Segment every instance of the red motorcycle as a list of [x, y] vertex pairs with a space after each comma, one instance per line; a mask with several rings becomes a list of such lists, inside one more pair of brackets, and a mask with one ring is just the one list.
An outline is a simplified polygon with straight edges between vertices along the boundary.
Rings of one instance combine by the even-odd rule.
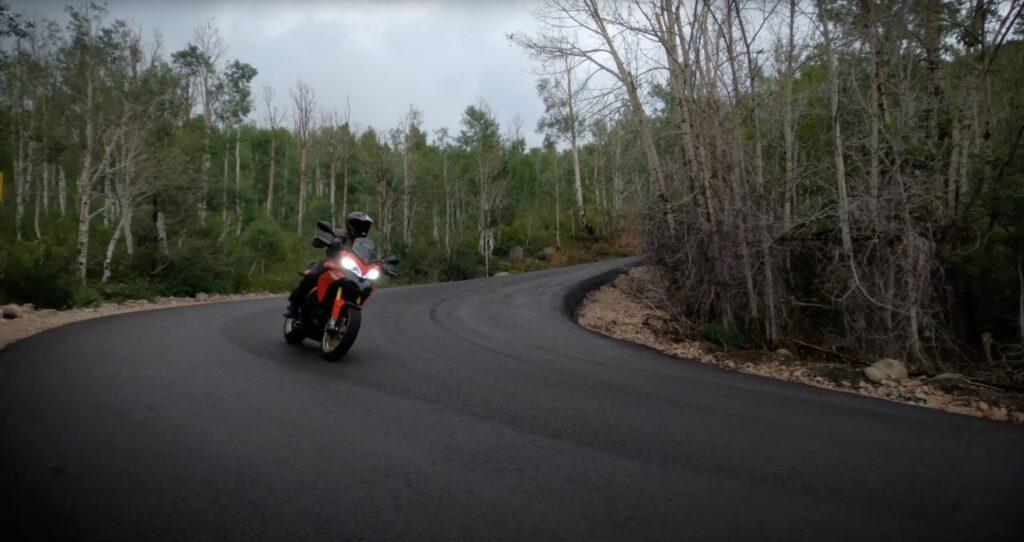
[[295, 317], [285, 317], [284, 334], [287, 343], [298, 344], [307, 338], [320, 341], [322, 356], [327, 360], [336, 361], [343, 357], [353, 345], [359, 332], [361, 321], [361, 312], [367, 300], [375, 290], [375, 282], [382, 273], [391, 276], [397, 276], [396, 266], [398, 259], [379, 260], [374, 243], [367, 238], [355, 239], [350, 247], [343, 247], [343, 242], [325, 221], [317, 221], [318, 231], [313, 241], [314, 247], [326, 249], [328, 256], [322, 263], [324, 269], [315, 286], [306, 296]]

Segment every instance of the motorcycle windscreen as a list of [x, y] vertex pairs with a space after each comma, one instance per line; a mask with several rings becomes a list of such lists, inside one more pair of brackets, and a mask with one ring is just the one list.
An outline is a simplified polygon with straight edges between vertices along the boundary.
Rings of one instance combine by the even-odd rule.
[[354, 241], [352, 250], [363, 262], [368, 264], [377, 260], [378, 258], [376, 247], [372, 241], [366, 238], [359, 238]]

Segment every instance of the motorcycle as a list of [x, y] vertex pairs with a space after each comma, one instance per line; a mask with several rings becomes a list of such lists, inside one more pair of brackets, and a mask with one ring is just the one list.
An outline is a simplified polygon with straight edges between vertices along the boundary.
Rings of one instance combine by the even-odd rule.
[[336, 361], [342, 358], [354, 344], [360, 328], [362, 311], [367, 299], [375, 292], [375, 282], [382, 273], [393, 277], [397, 276], [397, 258], [380, 260], [374, 243], [367, 238], [356, 239], [349, 249], [343, 249], [343, 243], [328, 223], [319, 220], [312, 246], [326, 249], [328, 258], [322, 262], [324, 269], [315, 286], [307, 295], [297, 312], [297, 318], [286, 317], [284, 324], [284, 337], [289, 344], [298, 344], [307, 338], [320, 341], [322, 357], [330, 361]]

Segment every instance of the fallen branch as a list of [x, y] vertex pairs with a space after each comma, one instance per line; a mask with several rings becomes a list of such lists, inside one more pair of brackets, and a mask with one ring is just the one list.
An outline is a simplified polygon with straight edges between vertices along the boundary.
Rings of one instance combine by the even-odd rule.
[[836, 351], [819, 346], [794, 339], [791, 339], [792, 342], [798, 345], [820, 352], [863, 365], [868, 365], [868, 363], [858, 358], [837, 352]]
[[928, 379], [924, 382], [929, 383], [940, 380], [954, 380], [967, 385], [994, 391], [1008, 391], [1008, 387], [1004, 385], [1000, 385], [985, 383], [975, 380], [970, 379], [962, 375], [954, 373], [942, 373]]

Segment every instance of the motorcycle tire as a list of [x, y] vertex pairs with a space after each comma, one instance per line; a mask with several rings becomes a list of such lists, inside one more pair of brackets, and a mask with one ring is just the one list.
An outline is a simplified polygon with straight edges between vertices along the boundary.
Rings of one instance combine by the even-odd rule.
[[358, 334], [361, 322], [361, 310], [346, 307], [342, 309], [343, 313], [340, 318], [345, 323], [340, 326], [338, 330], [331, 332], [325, 331], [321, 343], [321, 353], [324, 359], [331, 361], [337, 361], [341, 359], [353, 345]]
[[286, 317], [284, 320], [284, 336], [287, 343], [295, 345], [301, 343], [305, 338], [305, 333], [300, 321], [294, 318]]

